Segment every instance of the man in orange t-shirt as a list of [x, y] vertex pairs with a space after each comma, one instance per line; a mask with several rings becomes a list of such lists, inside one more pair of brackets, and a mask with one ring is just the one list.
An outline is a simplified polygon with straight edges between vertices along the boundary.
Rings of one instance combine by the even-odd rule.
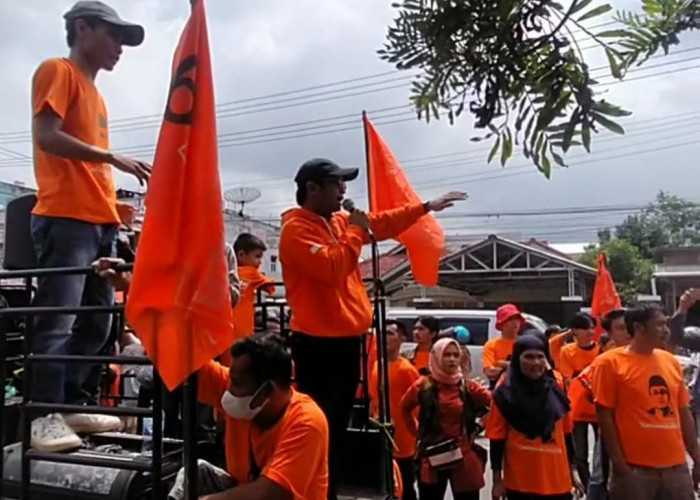
[[[403, 500], [416, 500], [415, 484], [416, 480], [414, 459], [416, 442], [415, 438], [408, 428], [402, 416], [401, 398], [420, 377], [418, 369], [408, 360], [400, 355], [400, 350], [403, 337], [407, 336], [406, 328], [401, 322], [393, 320], [386, 320], [386, 325], [388, 372], [388, 390], [390, 401], [390, 415], [394, 425], [394, 433], [393, 438], [395, 443], [394, 456], [400, 471], [404, 493]], [[379, 376], [377, 363], [373, 363], [369, 380], [369, 389], [373, 414], [378, 415], [379, 396], [378, 387]]]
[[[237, 340], [231, 350], [232, 360], [229, 369], [212, 360], [198, 372], [199, 400], [225, 414], [226, 425], [225, 438], [226, 472], [204, 461], [199, 461], [198, 493], [200, 500], [326, 500], [328, 488], [328, 426], [323, 412], [311, 398], [291, 388], [292, 362], [283, 338], [271, 333], [261, 333]], [[181, 470], [175, 485], [169, 495], [169, 500], [181, 500], [185, 498], [183, 487], [184, 471]]]
[[[558, 369], [564, 378], [568, 390], [574, 378], [580, 374], [586, 367], [590, 365], [599, 353], [599, 346], [592, 340], [595, 330], [592, 317], [584, 313], [578, 313], [570, 320], [569, 327], [576, 341], [566, 345], [561, 349]], [[589, 454], [588, 437], [589, 427], [593, 428], [594, 432], [597, 432], [595, 416], [590, 414], [585, 416], [578, 413], [574, 419], [573, 435], [575, 443], [577, 469], [583, 485], [587, 488], [590, 475], [588, 458]], [[589, 408], [589, 413], [594, 413], [593, 408]]]
[[568, 386], [573, 378], [583, 371], [598, 355], [600, 350], [598, 345], [593, 339], [595, 328], [592, 317], [584, 313], [577, 313], [571, 320], [569, 326], [576, 341], [563, 347], [560, 356], [560, 364], [557, 369], [563, 376]]
[[[94, 83], [98, 70], [111, 71], [119, 60], [124, 45], [137, 47], [144, 39], [144, 28], [122, 20], [112, 8], [98, 1], [80, 1], [64, 15], [70, 52], [67, 58], [46, 59], [37, 69], [32, 79], [32, 93], [34, 169], [38, 192], [31, 219], [31, 234], [41, 268], [84, 267], [101, 257], [115, 256], [117, 230], [120, 223], [131, 223], [135, 209], [117, 203], [111, 166], [137, 177], [141, 184], [149, 179], [150, 166], [110, 152], [106, 106]], [[104, 346], [109, 334], [111, 317], [107, 314], [73, 315], [37, 315], [34, 326], [32, 351], [36, 354], [94, 355]], [[99, 372], [87, 364], [71, 364], [69, 370], [61, 363], [41, 363], [33, 365], [32, 400], [36, 402], [80, 404], [90, 402]], [[31, 446], [42, 451], [59, 451], [79, 447], [82, 443], [76, 433], [115, 430], [121, 426], [120, 419], [114, 416], [77, 414], [62, 415], [53, 413], [39, 416], [31, 423]], [[114, 292], [109, 284], [93, 275], [53, 275], [40, 277], [33, 306], [77, 307], [82, 304], [109, 306], [114, 303]]]
[[279, 247], [286, 296], [291, 310], [291, 344], [297, 387], [312, 397], [323, 409], [329, 421], [330, 435], [330, 473], [329, 500], [337, 499], [335, 484], [344, 440], [360, 376], [360, 348], [362, 336], [372, 328], [373, 310], [363, 283], [359, 265], [362, 247], [370, 242], [369, 229], [377, 240], [396, 238], [426, 214], [432, 211], [439, 212], [466, 198], [466, 193], [449, 193], [435, 200], [424, 203], [417, 202], [396, 209], [368, 214], [359, 209], [347, 214], [340, 211], [347, 182], [356, 179], [359, 173], [358, 168], [342, 168], [328, 159], [312, 159], [302, 165], [295, 176], [297, 207], [283, 213]]
[[[628, 347], [613, 350], [600, 357], [593, 373], [593, 385], [597, 416], [601, 429], [601, 435], [612, 464], [610, 496], [611, 500], [693, 500], [694, 483], [700, 479], [700, 457], [693, 419], [689, 406], [689, 395], [679, 363], [670, 352], [656, 348], [668, 339], [669, 333], [666, 316], [658, 306], [646, 304], [626, 311], [625, 320], [631, 339]], [[686, 452], [694, 462], [692, 480], [688, 470]]]
[[525, 320], [517, 306], [510, 304], [504, 304], [497, 309], [496, 316], [496, 329], [501, 331], [501, 337], [489, 340], [483, 347], [482, 356], [482, 364], [484, 375], [490, 380], [490, 389], [494, 388], [498, 379], [505, 369], [508, 367], [515, 339], [525, 323]]

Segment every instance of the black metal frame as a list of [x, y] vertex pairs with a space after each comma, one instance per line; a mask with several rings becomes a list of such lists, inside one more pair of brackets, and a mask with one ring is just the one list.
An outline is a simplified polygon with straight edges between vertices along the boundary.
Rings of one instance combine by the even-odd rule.
[[[153, 375], [153, 408], [116, 408], [96, 406], [91, 407], [65, 404], [49, 404], [30, 401], [32, 378], [31, 364], [39, 362], [84, 363], [106, 363], [140, 365], [150, 365], [151, 361], [146, 357], [56, 355], [40, 355], [31, 353], [31, 342], [34, 316], [42, 314], [112, 313], [116, 317], [120, 327], [124, 326], [122, 305], [109, 306], [83, 306], [75, 308], [61, 307], [20, 307], [0, 309], [0, 319], [20, 316], [25, 320], [22, 401], [20, 408], [22, 435], [22, 475], [21, 484], [22, 500], [28, 500], [31, 496], [31, 461], [36, 460], [150, 472], [152, 480], [152, 496], [154, 500], [162, 500], [167, 493], [163, 489], [163, 385], [155, 369]], [[31, 431], [31, 415], [36, 411], [95, 413], [123, 416], [153, 417], [152, 451], [150, 464], [142, 459], [97, 457], [82, 457], [61, 453], [38, 452], [30, 449]], [[32, 290], [32, 279], [43, 276], [88, 274], [94, 272], [91, 267], [67, 267], [63, 268], [37, 269], [0, 272], [0, 279], [23, 278], [29, 298]], [[0, 399], [0, 409], [5, 412], [6, 356], [6, 331], [0, 331], [0, 384], [2, 388]], [[194, 411], [184, 412], [183, 419], [186, 429], [195, 427], [190, 418], [194, 415]], [[190, 448], [194, 445], [184, 441], [185, 457], [195, 455]], [[195, 456], [195, 470], [188, 468], [188, 478], [194, 475], [194, 485], [196, 489], [196, 460]], [[0, 482], [4, 482], [4, 460], [0, 460]], [[5, 434], [5, 418], [0, 418], [0, 436]], [[131, 265], [119, 266], [122, 271], [131, 270]], [[183, 407], [195, 406], [187, 404], [187, 398]]]

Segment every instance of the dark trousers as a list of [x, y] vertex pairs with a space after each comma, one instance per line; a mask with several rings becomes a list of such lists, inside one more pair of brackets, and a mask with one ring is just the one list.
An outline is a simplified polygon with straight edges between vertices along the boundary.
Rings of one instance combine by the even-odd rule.
[[583, 422], [574, 422], [573, 431], [573, 435], [575, 450], [575, 456], [577, 471], [585, 489], [587, 489], [590, 478], [590, 473], [588, 457], [589, 457], [589, 426], [593, 428], [594, 433], [596, 436], [598, 427], [596, 423]]
[[403, 500], [415, 500], [417, 499], [415, 487], [416, 477], [415, 470], [416, 472], [416, 464], [414, 458], [411, 457], [407, 458], [395, 458], [401, 475], [401, 479], [403, 487]]
[[506, 495], [507, 500], [570, 500], [573, 498], [571, 493], [567, 493], [556, 495], [539, 495], [535, 494], [518, 492], [510, 490], [507, 490]]
[[[89, 266], [97, 258], [115, 256], [117, 228], [114, 224], [98, 225], [71, 219], [37, 216], [31, 215], [31, 234], [40, 267], [44, 268]], [[35, 317], [32, 344], [33, 353], [40, 354], [96, 355], [110, 336], [111, 313], [94, 314], [43, 314]], [[98, 381], [89, 379], [99, 377], [99, 366], [82, 363], [44, 363], [34, 364], [32, 386], [32, 399], [39, 402], [80, 404], [88, 401]], [[52, 275], [39, 278], [37, 291], [33, 303], [34, 307], [55, 306], [69, 307], [88, 306], [110, 306], [114, 304], [114, 290], [110, 284], [93, 273], [85, 275]]]
[[329, 484], [328, 499], [336, 500], [340, 462], [342, 451], [360, 377], [360, 346], [361, 336], [336, 338], [316, 337], [294, 332], [291, 338], [291, 348], [295, 369], [297, 389], [313, 398], [323, 411], [328, 421], [329, 431]]
[[[445, 472], [438, 473], [438, 481], [435, 483], [425, 483], [419, 482], [419, 496], [420, 500], [444, 500], [446, 491], [449, 480], [449, 471]], [[464, 492], [456, 492], [452, 491], [452, 496], [454, 500], [479, 500], [480, 496], [480, 490]], [[406, 485], [404, 483], [404, 492], [405, 492]], [[404, 493], [404, 499], [406, 498]]]

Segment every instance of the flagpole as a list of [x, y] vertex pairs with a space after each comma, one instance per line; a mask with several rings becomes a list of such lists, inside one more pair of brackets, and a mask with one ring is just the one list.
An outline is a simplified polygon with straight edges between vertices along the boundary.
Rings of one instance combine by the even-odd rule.
[[[385, 308], [382, 302], [385, 297], [383, 284], [380, 279], [379, 257], [378, 242], [370, 232], [373, 285], [373, 297], [376, 326], [377, 345], [378, 351], [377, 362], [378, 374], [379, 416], [380, 426], [393, 437], [393, 427], [391, 423], [388, 378], [388, 353], [385, 322]], [[362, 114], [364, 139], [369, 212], [377, 208], [372, 206], [372, 187], [370, 171], [370, 148], [367, 112], [363, 110]], [[387, 495], [392, 495], [394, 490], [393, 465], [393, 439], [389, 439], [386, 445], [386, 457], [385, 470], [387, 490]]]
[[365, 110], [362, 111], [363, 133], [364, 140], [365, 158], [365, 163], [367, 182], [367, 187], [368, 205], [370, 213], [373, 209], [372, 204], [371, 188], [370, 169], [370, 159], [369, 142], [367, 122], [367, 114]]
[[[196, 437], [197, 423], [196, 421], [197, 415], [196, 407], [197, 403], [197, 379], [196, 372], [187, 378], [183, 384], [182, 389], [182, 411], [184, 466], [184, 488], [185, 500], [196, 500], [199, 498], [198, 477], [199, 474], [197, 460], [197, 435]], [[192, 14], [196, 6], [197, 0], [189, 0]], [[187, 353], [192, 354], [194, 349], [190, 348]], [[187, 335], [191, 342], [192, 335]]]

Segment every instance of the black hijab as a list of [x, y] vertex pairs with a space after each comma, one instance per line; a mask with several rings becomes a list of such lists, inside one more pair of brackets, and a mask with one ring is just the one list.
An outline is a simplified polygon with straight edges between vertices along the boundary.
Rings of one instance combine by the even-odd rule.
[[514, 344], [512, 356], [510, 364], [506, 371], [504, 382], [496, 388], [493, 394], [493, 400], [509, 425], [530, 439], [541, 437], [544, 442], [551, 441], [556, 422], [568, 413], [570, 407], [568, 399], [565, 393], [559, 386], [551, 370], [547, 370], [539, 380], [532, 380], [522, 373], [520, 362], [520, 357], [526, 350], [539, 350], [547, 355], [547, 344], [537, 335], [526, 333], [517, 338]]

